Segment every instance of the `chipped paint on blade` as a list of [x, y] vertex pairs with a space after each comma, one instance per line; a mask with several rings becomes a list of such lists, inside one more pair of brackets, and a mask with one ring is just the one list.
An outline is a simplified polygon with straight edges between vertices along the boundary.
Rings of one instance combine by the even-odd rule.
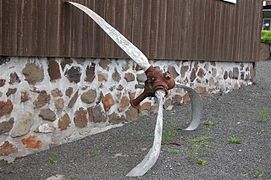
[[127, 174], [126, 176], [133, 177], [143, 176], [149, 169], [151, 169], [156, 162], [158, 158], [160, 153], [162, 137], [163, 123], [163, 106], [165, 99], [165, 92], [161, 90], [157, 90], [155, 94], [158, 99], [159, 103], [159, 108], [156, 125], [155, 130], [153, 145], [152, 147], [141, 163], [140, 163]]
[[69, 3], [78, 8], [84, 12], [90, 17], [107, 33], [117, 44], [120, 48], [126, 52], [128, 56], [129, 56], [141, 67], [146, 71], [150, 66], [148, 60], [144, 54], [128, 40], [119, 32], [109, 24], [101, 17], [97, 14], [85, 6], [82, 5], [78, 3], [66, 1]]
[[198, 127], [200, 123], [201, 115], [203, 107], [202, 101], [200, 96], [195, 90], [190, 87], [184, 85], [178, 84], [176, 84], [177, 89], [178, 88], [182, 88], [188, 92], [192, 102], [191, 101], [192, 113], [191, 118], [192, 120], [189, 126], [185, 129], [183, 130], [190, 130], [188, 131], [194, 130]]

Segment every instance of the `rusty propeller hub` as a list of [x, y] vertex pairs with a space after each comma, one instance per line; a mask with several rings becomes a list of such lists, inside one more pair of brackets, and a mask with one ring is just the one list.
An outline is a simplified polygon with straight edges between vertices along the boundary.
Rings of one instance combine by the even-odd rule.
[[136, 99], [131, 100], [130, 102], [133, 107], [138, 108], [139, 104], [147, 97], [155, 97], [155, 92], [158, 90], [164, 90], [167, 96], [169, 90], [175, 87], [175, 82], [169, 72], [167, 72], [163, 73], [161, 69], [158, 67], [154, 67], [152, 66], [146, 70], [145, 73], [147, 77], [147, 80], [145, 81], [145, 85], [143, 93], [139, 95]]

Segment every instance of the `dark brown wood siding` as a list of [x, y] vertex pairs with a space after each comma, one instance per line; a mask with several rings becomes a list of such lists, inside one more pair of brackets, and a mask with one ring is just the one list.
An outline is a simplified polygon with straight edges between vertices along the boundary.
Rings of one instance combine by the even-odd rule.
[[[137, 46], [150, 59], [200, 60], [217, 61], [255, 61], [259, 60], [260, 36], [262, 16], [262, 0], [237, 0], [237, 4], [226, 3], [220, 0], [73, 0], [87, 6], [103, 17]], [[5, 56], [29, 56], [52, 57], [77, 57], [110, 58], [126, 58], [127, 56], [93, 21], [77, 9], [65, 3], [65, 0], [0, 0], [0, 55]]]

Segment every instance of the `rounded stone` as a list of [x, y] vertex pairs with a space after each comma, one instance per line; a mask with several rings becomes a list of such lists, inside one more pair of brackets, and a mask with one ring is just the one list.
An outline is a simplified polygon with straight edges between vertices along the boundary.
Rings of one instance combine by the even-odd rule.
[[47, 92], [43, 90], [44, 91], [41, 91], [36, 100], [33, 102], [34, 108], [40, 108], [44, 106], [45, 105], [50, 102], [51, 96], [50, 98], [50, 94], [47, 94]]
[[97, 96], [96, 90], [91, 90], [93, 89], [89, 90], [85, 92], [81, 95], [81, 98], [82, 102], [87, 103], [85, 104], [89, 104], [95, 102], [95, 100]]
[[66, 112], [63, 117], [60, 118], [58, 122], [58, 126], [60, 130], [64, 130], [68, 128], [71, 122], [71, 121], [69, 116]]
[[193, 68], [190, 75], [190, 81], [193, 82], [196, 78], [196, 70]]
[[130, 73], [125, 73], [125, 77], [124, 77], [127, 82], [130, 82], [135, 80], [135, 78], [134, 74]]
[[73, 88], [71, 87], [70, 87], [66, 89], [65, 94], [66, 96], [71, 97], [71, 96], [73, 92]]
[[53, 122], [54, 121], [56, 120], [56, 114], [51, 109], [47, 108], [48, 109], [42, 109], [40, 112], [39, 117], [40, 117], [44, 120]]
[[5, 141], [0, 147], [0, 156], [6, 156], [16, 152], [17, 150], [15, 146], [16, 145], [14, 145], [8, 141]]
[[8, 97], [11, 95], [15, 94], [17, 90], [17, 88], [8, 88], [8, 92], [7, 90], [6, 95]]
[[30, 99], [29, 94], [27, 91], [22, 91], [21, 94], [21, 101], [22, 103], [26, 102]]
[[57, 87], [55, 90], [54, 88], [51, 92], [52, 96], [55, 97], [62, 97], [63, 95], [61, 91], [61, 89], [60, 91]]
[[41, 148], [42, 144], [42, 141], [38, 139], [35, 135], [31, 135], [21, 140], [23, 144], [24, 144], [26, 148], [37, 149]]
[[0, 117], [1, 117], [3, 116], [11, 113], [13, 109], [13, 102], [12, 104], [11, 100], [8, 99], [6, 102], [2, 101], [0, 101]]
[[5, 84], [6, 80], [4, 79], [0, 79], [0, 87], [3, 87]]
[[64, 107], [64, 99], [60, 98], [55, 101], [55, 106], [58, 111], [62, 110]]
[[86, 76], [85, 81], [90, 82], [92, 82], [94, 80], [95, 76], [95, 65], [93, 62], [91, 65], [87, 66], [86, 71]]
[[74, 122], [76, 127], [81, 128], [83, 128], [87, 126], [87, 120], [88, 122], [87, 117], [87, 112], [88, 111], [84, 110], [85, 109], [81, 107], [80, 109], [79, 107], [79, 110], [75, 112]]
[[18, 116], [19, 117], [15, 122], [15, 123], [10, 133], [10, 136], [14, 138], [15, 137], [19, 137], [27, 134], [30, 130], [33, 124], [33, 122], [34, 122], [32, 113], [28, 112], [27, 112], [23, 114]]
[[48, 73], [51, 81], [56, 80], [61, 78], [61, 75], [59, 65], [54, 58], [48, 58]]
[[169, 72], [174, 79], [179, 76], [179, 74], [176, 70], [174, 66], [169, 66], [167, 71]]
[[105, 95], [102, 99], [103, 105], [106, 112], [110, 110], [110, 109], [115, 103], [115, 102], [111, 93], [109, 93]]
[[118, 112], [122, 112], [129, 106], [130, 102], [129, 104], [129, 98], [127, 96], [123, 96], [120, 101], [120, 105], [118, 109], [120, 111]]
[[145, 82], [147, 79], [147, 77], [145, 73], [139, 73], [141, 74], [137, 74], [137, 81], [140, 82]]
[[12, 84], [16, 83], [20, 83], [21, 81], [16, 72], [14, 72], [10, 74], [10, 82], [8, 83]]
[[29, 64], [28, 62], [24, 68], [22, 73], [24, 74], [25, 78], [26, 81], [30, 84], [34, 84], [43, 80], [44, 78], [44, 72], [43, 67], [37, 65], [33, 63]]
[[8, 132], [13, 128], [14, 120], [14, 118], [11, 118], [7, 121], [1, 122], [0, 125], [0, 135]]
[[76, 83], [80, 82], [81, 75], [81, 71], [80, 67], [76, 67], [74, 66], [70, 68], [71, 69], [66, 70], [65, 75], [71, 83]]
[[119, 82], [121, 78], [120, 75], [116, 69], [115, 69], [114, 73], [112, 75], [112, 79], [116, 81], [117, 82]]

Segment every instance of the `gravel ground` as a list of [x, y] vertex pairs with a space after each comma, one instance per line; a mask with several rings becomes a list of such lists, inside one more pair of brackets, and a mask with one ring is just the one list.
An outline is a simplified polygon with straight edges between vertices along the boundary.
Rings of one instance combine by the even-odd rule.
[[[209, 180], [216, 179], [229, 179], [233, 180], [244, 179], [271, 179], [271, 110], [271, 103], [270, 99], [271, 95], [270, 86], [271, 82], [268, 78], [271, 72], [267, 69], [271, 66], [269, 62], [257, 64], [257, 70], [256, 85], [246, 87], [229, 93], [223, 96], [215, 95], [210, 97], [204, 101], [204, 109], [202, 123], [196, 131], [188, 132], [181, 130], [186, 127], [189, 121], [190, 113], [190, 104], [174, 107], [172, 111], [166, 111], [164, 115], [164, 144], [158, 161], [155, 165], [146, 175], [141, 178], [128, 178], [124, 176], [144, 158], [152, 144], [156, 115], [142, 117], [139, 121], [127, 124], [120, 128], [116, 128], [102, 133], [87, 137], [78, 141], [66, 144], [16, 160], [13, 164], [5, 166], [0, 169], [0, 179], [4, 180], [9, 179], [13, 180], [18, 179], [45, 179], [57, 174], [64, 175], [66, 179], [95, 179], [99, 180], [110, 179], [183, 179], [187, 180], [192, 179], [204, 179]], [[236, 143], [242, 144], [230, 144], [228, 138], [232, 136], [235, 136]]]

